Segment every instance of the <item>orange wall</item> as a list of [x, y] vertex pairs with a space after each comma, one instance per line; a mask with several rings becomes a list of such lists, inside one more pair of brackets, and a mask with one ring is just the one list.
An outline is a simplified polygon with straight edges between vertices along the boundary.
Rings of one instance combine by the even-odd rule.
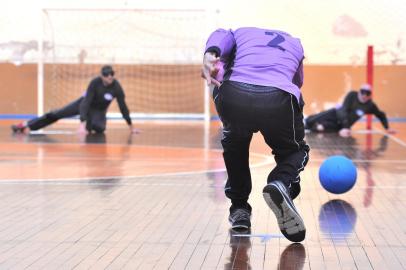
[[[305, 110], [305, 114], [309, 114], [317, 112], [340, 102], [349, 88], [357, 89], [365, 80], [365, 67], [361, 66], [356, 67], [350, 66], [310, 66], [305, 66], [305, 82], [302, 90], [306, 103]], [[0, 101], [0, 114], [36, 114], [36, 101], [37, 97], [36, 90], [37, 85], [36, 64], [28, 64], [17, 66], [10, 64], [0, 64], [0, 72], [1, 76], [0, 85], [0, 94], [3, 98]], [[374, 83], [375, 88], [374, 97], [379, 107], [387, 113], [389, 117], [406, 117], [406, 106], [403, 105], [406, 98], [406, 93], [404, 83], [404, 78], [406, 75], [406, 66], [376, 66], [374, 70]], [[191, 82], [181, 82], [190, 86], [185, 92], [190, 100], [198, 100], [196, 104], [201, 104], [200, 100], [204, 97], [201, 90], [202, 82], [199, 75], [199, 66], [191, 67], [195, 76], [189, 76], [185, 77]], [[121, 79], [119, 75], [118, 78], [126, 91], [127, 96], [133, 96], [137, 98], [131, 99], [127, 99], [130, 108], [139, 108], [139, 104], [133, 104], [132, 100], [135, 102], [139, 100], [136, 93], [131, 93], [131, 87], [125, 84], [128, 83], [137, 84], [136, 79]], [[67, 94], [70, 100], [77, 97], [84, 89], [72, 89], [72, 93]], [[84, 88], [86, 87], [91, 78], [86, 78], [83, 83]], [[172, 86], [165, 87], [165, 91], [174, 88], [180, 88]], [[116, 106], [114, 105], [111, 110], [116, 111]], [[95, 67], [96, 74], [99, 67]], [[195, 87], [197, 90], [190, 90]], [[165, 105], [170, 107], [170, 103]], [[215, 113], [212, 106], [213, 114]]]
[[27, 64], [19, 66], [16, 66], [12, 64], [0, 64], [0, 97], [1, 95], [0, 104], [0, 114], [32, 114], [36, 113], [37, 103], [37, 95], [36, 91], [37, 87], [37, 66], [34, 64]]
[[[356, 67], [350, 66], [314, 66], [305, 66], [305, 77], [304, 84], [302, 91], [306, 104], [305, 109], [305, 114], [315, 113], [332, 106], [332, 104], [341, 103], [345, 95], [349, 89], [357, 90], [361, 84], [365, 83], [366, 77], [365, 67], [361, 66]], [[406, 75], [406, 66], [375, 66], [374, 71], [374, 92], [373, 97], [379, 108], [387, 113], [389, 117], [406, 117], [406, 106], [403, 105], [406, 98], [404, 79]]]

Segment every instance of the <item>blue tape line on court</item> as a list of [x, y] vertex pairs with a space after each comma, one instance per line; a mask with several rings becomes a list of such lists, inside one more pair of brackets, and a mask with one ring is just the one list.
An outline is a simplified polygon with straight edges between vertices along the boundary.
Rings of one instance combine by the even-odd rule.
[[0, 114], [0, 119], [28, 119], [36, 117], [36, 115], [28, 114]]
[[[394, 117], [392, 118], [388, 118], [388, 121], [391, 122], [406, 122], [406, 118], [402, 117]], [[380, 120], [374, 117], [372, 120], [372, 122], [380, 122]], [[368, 120], [365, 118], [363, 118], [358, 121], [362, 122], [366, 122]]]

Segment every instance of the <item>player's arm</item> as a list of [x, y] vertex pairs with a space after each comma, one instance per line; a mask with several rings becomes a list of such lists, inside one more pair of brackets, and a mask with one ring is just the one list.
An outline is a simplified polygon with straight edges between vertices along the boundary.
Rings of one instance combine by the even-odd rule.
[[85, 127], [91, 103], [93, 100], [95, 95], [96, 81], [92, 80], [89, 85], [86, 91], [86, 93], [83, 100], [80, 105], [80, 124], [78, 132], [81, 133], [86, 133], [86, 129]]
[[350, 91], [345, 98], [343, 103], [342, 105], [342, 109], [343, 115], [342, 120], [341, 118], [343, 128], [348, 129], [350, 129], [351, 126], [350, 125], [349, 117], [351, 108], [351, 104], [353, 103], [354, 98], [357, 98], [357, 93], [353, 91]]
[[393, 135], [397, 131], [390, 128], [389, 127], [388, 121], [385, 113], [379, 109], [377, 105], [374, 102], [371, 111], [371, 113], [375, 115], [380, 121], [382, 125], [388, 133], [392, 133]]
[[224, 59], [228, 57], [235, 45], [235, 40], [234, 35], [231, 30], [218, 29], [212, 33], [209, 37], [206, 44], [205, 53], [209, 52], [214, 53], [215, 56]]
[[206, 79], [208, 84], [215, 84], [216, 86], [220, 86], [220, 82], [215, 78], [219, 71], [219, 67], [220, 59], [226, 59], [232, 50], [235, 45], [235, 41], [233, 33], [231, 31], [222, 29], [218, 29], [211, 34], [207, 41], [203, 61], [202, 73], [202, 77]]
[[351, 135], [351, 132], [350, 127], [351, 129], [349, 118], [351, 108], [351, 104], [353, 103], [354, 98], [357, 98], [357, 93], [353, 91], [350, 91], [345, 98], [341, 109], [340, 109], [342, 113], [342, 118], [340, 119], [342, 123], [342, 127], [344, 127], [340, 130], [339, 131], [339, 135], [343, 137], [347, 137]]
[[379, 109], [375, 103], [374, 102], [371, 111], [371, 113], [375, 115], [380, 121], [384, 128], [387, 129], [389, 128], [388, 123], [388, 121], [386, 115], [383, 111], [379, 110]]
[[303, 69], [303, 62], [304, 58], [302, 58], [302, 60], [300, 62], [296, 72], [293, 78], [292, 82], [300, 88], [302, 87], [303, 83], [304, 74]]
[[116, 96], [118, 105], [121, 113], [123, 117], [126, 121], [130, 129], [131, 133], [139, 133], [139, 130], [134, 128], [132, 122], [129, 111], [128, 107], [125, 101], [125, 95], [123, 90], [120, 84], [116, 80], [117, 86], [117, 94]]

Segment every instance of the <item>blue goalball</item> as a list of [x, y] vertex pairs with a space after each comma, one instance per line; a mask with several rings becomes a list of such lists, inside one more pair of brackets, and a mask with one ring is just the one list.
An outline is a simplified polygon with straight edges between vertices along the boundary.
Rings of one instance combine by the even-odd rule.
[[332, 193], [336, 194], [340, 194], [344, 193], [348, 191], [355, 185], [357, 176], [357, 170], [355, 165], [351, 160], [344, 156], [337, 155], [329, 157], [321, 164], [319, 171], [319, 178], [320, 182], [324, 189]]

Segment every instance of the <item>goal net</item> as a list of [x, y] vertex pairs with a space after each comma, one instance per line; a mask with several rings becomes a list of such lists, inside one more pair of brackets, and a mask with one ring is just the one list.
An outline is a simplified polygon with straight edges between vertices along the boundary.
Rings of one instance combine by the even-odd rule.
[[[207, 119], [209, 114], [208, 95], [200, 75], [200, 69], [204, 47], [208, 34], [208, 12], [204, 10], [136, 9], [99, 10], [95, 9], [44, 9], [42, 13], [43, 23], [43, 33], [41, 39], [40, 56], [39, 97], [39, 113], [64, 106], [84, 93], [91, 79], [99, 75], [101, 66], [107, 64], [113, 65], [116, 75], [124, 90], [131, 117], [146, 119], [156, 118]], [[114, 101], [107, 116], [113, 117], [120, 116], [118, 107]]]

